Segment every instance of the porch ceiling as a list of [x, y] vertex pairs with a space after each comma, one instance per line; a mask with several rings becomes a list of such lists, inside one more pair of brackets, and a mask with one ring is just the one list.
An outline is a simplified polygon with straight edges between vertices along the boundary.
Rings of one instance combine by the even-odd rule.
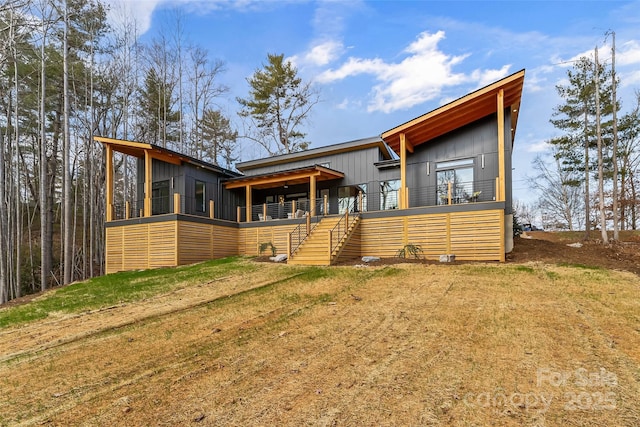
[[344, 178], [344, 173], [318, 165], [313, 166], [258, 175], [235, 178], [225, 182], [224, 184], [227, 189], [243, 188], [247, 186], [257, 189], [262, 189], [282, 187], [286, 184], [287, 185], [306, 184], [310, 182], [311, 177], [315, 177], [317, 182]]
[[513, 140], [515, 133], [522, 92], [525, 71], [521, 70], [501, 80], [467, 95], [441, 107], [383, 133], [381, 137], [396, 153], [400, 154], [400, 135], [404, 133], [409, 144], [414, 147], [427, 142], [470, 123], [497, 112], [497, 95], [500, 90], [504, 90], [504, 106], [510, 108], [512, 114], [511, 131]]

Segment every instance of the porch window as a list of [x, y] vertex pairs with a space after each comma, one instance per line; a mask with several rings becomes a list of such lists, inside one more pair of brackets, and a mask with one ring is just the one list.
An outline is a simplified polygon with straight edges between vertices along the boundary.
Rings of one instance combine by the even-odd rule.
[[380, 182], [380, 209], [383, 210], [398, 209], [398, 194], [400, 187], [400, 180], [391, 180], [389, 181], [384, 181]]
[[195, 205], [196, 211], [202, 213], [206, 211], [206, 187], [205, 182], [200, 181], [196, 180], [195, 183]]
[[342, 214], [350, 207], [352, 212], [356, 212], [360, 210], [360, 202], [358, 198], [361, 191], [362, 193], [362, 210], [367, 211], [366, 194], [367, 184], [358, 184], [358, 185], [339, 187], [338, 189], [339, 213]]
[[436, 200], [437, 205], [444, 205], [448, 204], [448, 194], [449, 182], [451, 185], [451, 204], [465, 203], [472, 200], [474, 184], [473, 180], [474, 172], [474, 159], [461, 159], [452, 161], [440, 162], [436, 164], [437, 191]]
[[165, 180], [152, 183], [152, 215], [156, 215], [165, 214], [169, 213], [169, 194], [170, 180]]

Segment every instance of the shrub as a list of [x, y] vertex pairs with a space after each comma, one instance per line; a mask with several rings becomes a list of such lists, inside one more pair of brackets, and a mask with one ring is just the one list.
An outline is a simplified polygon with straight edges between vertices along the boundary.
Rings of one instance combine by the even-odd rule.
[[276, 257], [277, 250], [275, 246], [270, 242], [263, 242], [265, 243], [260, 243], [259, 250], [259, 254], [262, 255], [267, 248], [270, 248], [272, 256]]
[[401, 258], [408, 258], [421, 259], [423, 251], [420, 245], [407, 244], [396, 253], [396, 257]]

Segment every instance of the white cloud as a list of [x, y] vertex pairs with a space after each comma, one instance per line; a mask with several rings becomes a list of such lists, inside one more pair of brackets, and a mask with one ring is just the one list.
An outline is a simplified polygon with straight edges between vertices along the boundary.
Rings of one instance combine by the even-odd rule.
[[622, 66], [632, 65], [636, 64], [640, 64], [640, 43], [636, 40], [630, 40], [632, 41], [625, 42], [622, 46], [618, 46], [616, 50], [616, 64]]
[[190, 13], [197, 13], [204, 14], [224, 8], [232, 8], [238, 10], [258, 10], [263, 7], [269, 7], [271, 3], [259, 0], [159, 0], [104, 0], [110, 7], [107, 18], [110, 22], [122, 25], [125, 23], [135, 23], [137, 31], [141, 35], [145, 33], [151, 28], [153, 12], [160, 7], [183, 7]]
[[408, 55], [399, 63], [390, 63], [378, 58], [371, 59], [351, 57], [338, 68], [324, 71], [318, 78], [319, 83], [329, 83], [362, 74], [371, 74], [380, 82], [373, 87], [373, 96], [367, 111], [377, 111], [390, 112], [411, 107], [436, 98], [440, 96], [444, 88], [471, 82], [481, 86], [503, 77], [508, 73], [510, 66], [506, 65], [496, 70], [475, 70], [471, 74], [457, 73], [453, 71], [454, 67], [466, 59], [468, 55], [448, 55], [438, 48], [438, 44], [446, 36], [442, 30], [435, 33], [423, 32], [403, 52]]
[[512, 65], [508, 64], [499, 69], [495, 70], [487, 69], [489, 70], [474, 70], [471, 74], [471, 80], [478, 82], [478, 87], [483, 87], [488, 85], [508, 75], [511, 66]]
[[341, 42], [330, 40], [313, 47], [309, 53], [305, 56], [305, 60], [315, 65], [322, 66], [326, 65], [338, 58], [344, 50], [344, 48]]
[[314, 45], [307, 53], [300, 55], [295, 55], [289, 58], [288, 59], [298, 68], [310, 65], [316, 67], [321, 66], [325, 66], [339, 58], [345, 50], [343, 45], [340, 41], [334, 40], [328, 40]]
[[538, 153], [547, 151], [550, 147], [550, 145], [546, 142], [548, 141], [537, 141], [539, 142], [531, 143], [526, 145], [526, 151], [530, 153]]
[[127, 22], [131, 22], [135, 23], [138, 33], [143, 34], [147, 32], [151, 27], [151, 20], [153, 12], [163, 0], [105, 0], [110, 7], [107, 17], [110, 22], [122, 25]]

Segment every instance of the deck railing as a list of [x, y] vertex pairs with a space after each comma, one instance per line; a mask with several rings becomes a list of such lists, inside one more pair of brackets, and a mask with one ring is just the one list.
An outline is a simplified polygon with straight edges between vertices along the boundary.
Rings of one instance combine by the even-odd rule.
[[[300, 200], [278, 202], [274, 203], [264, 203], [251, 206], [251, 221], [264, 221], [280, 219], [286, 219], [303, 218], [307, 213], [312, 214], [311, 201], [307, 199], [298, 199]], [[328, 200], [316, 199], [315, 204], [315, 216], [320, 216], [328, 214]], [[246, 221], [246, 207], [238, 207], [239, 222]]]
[[483, 181], [465, 182], [446, 182], [435, 186], [413, 187], [409, 187], [409, 207], [437, 206], [494, 201], [496, 193], [496, 180], [481, 180]]

